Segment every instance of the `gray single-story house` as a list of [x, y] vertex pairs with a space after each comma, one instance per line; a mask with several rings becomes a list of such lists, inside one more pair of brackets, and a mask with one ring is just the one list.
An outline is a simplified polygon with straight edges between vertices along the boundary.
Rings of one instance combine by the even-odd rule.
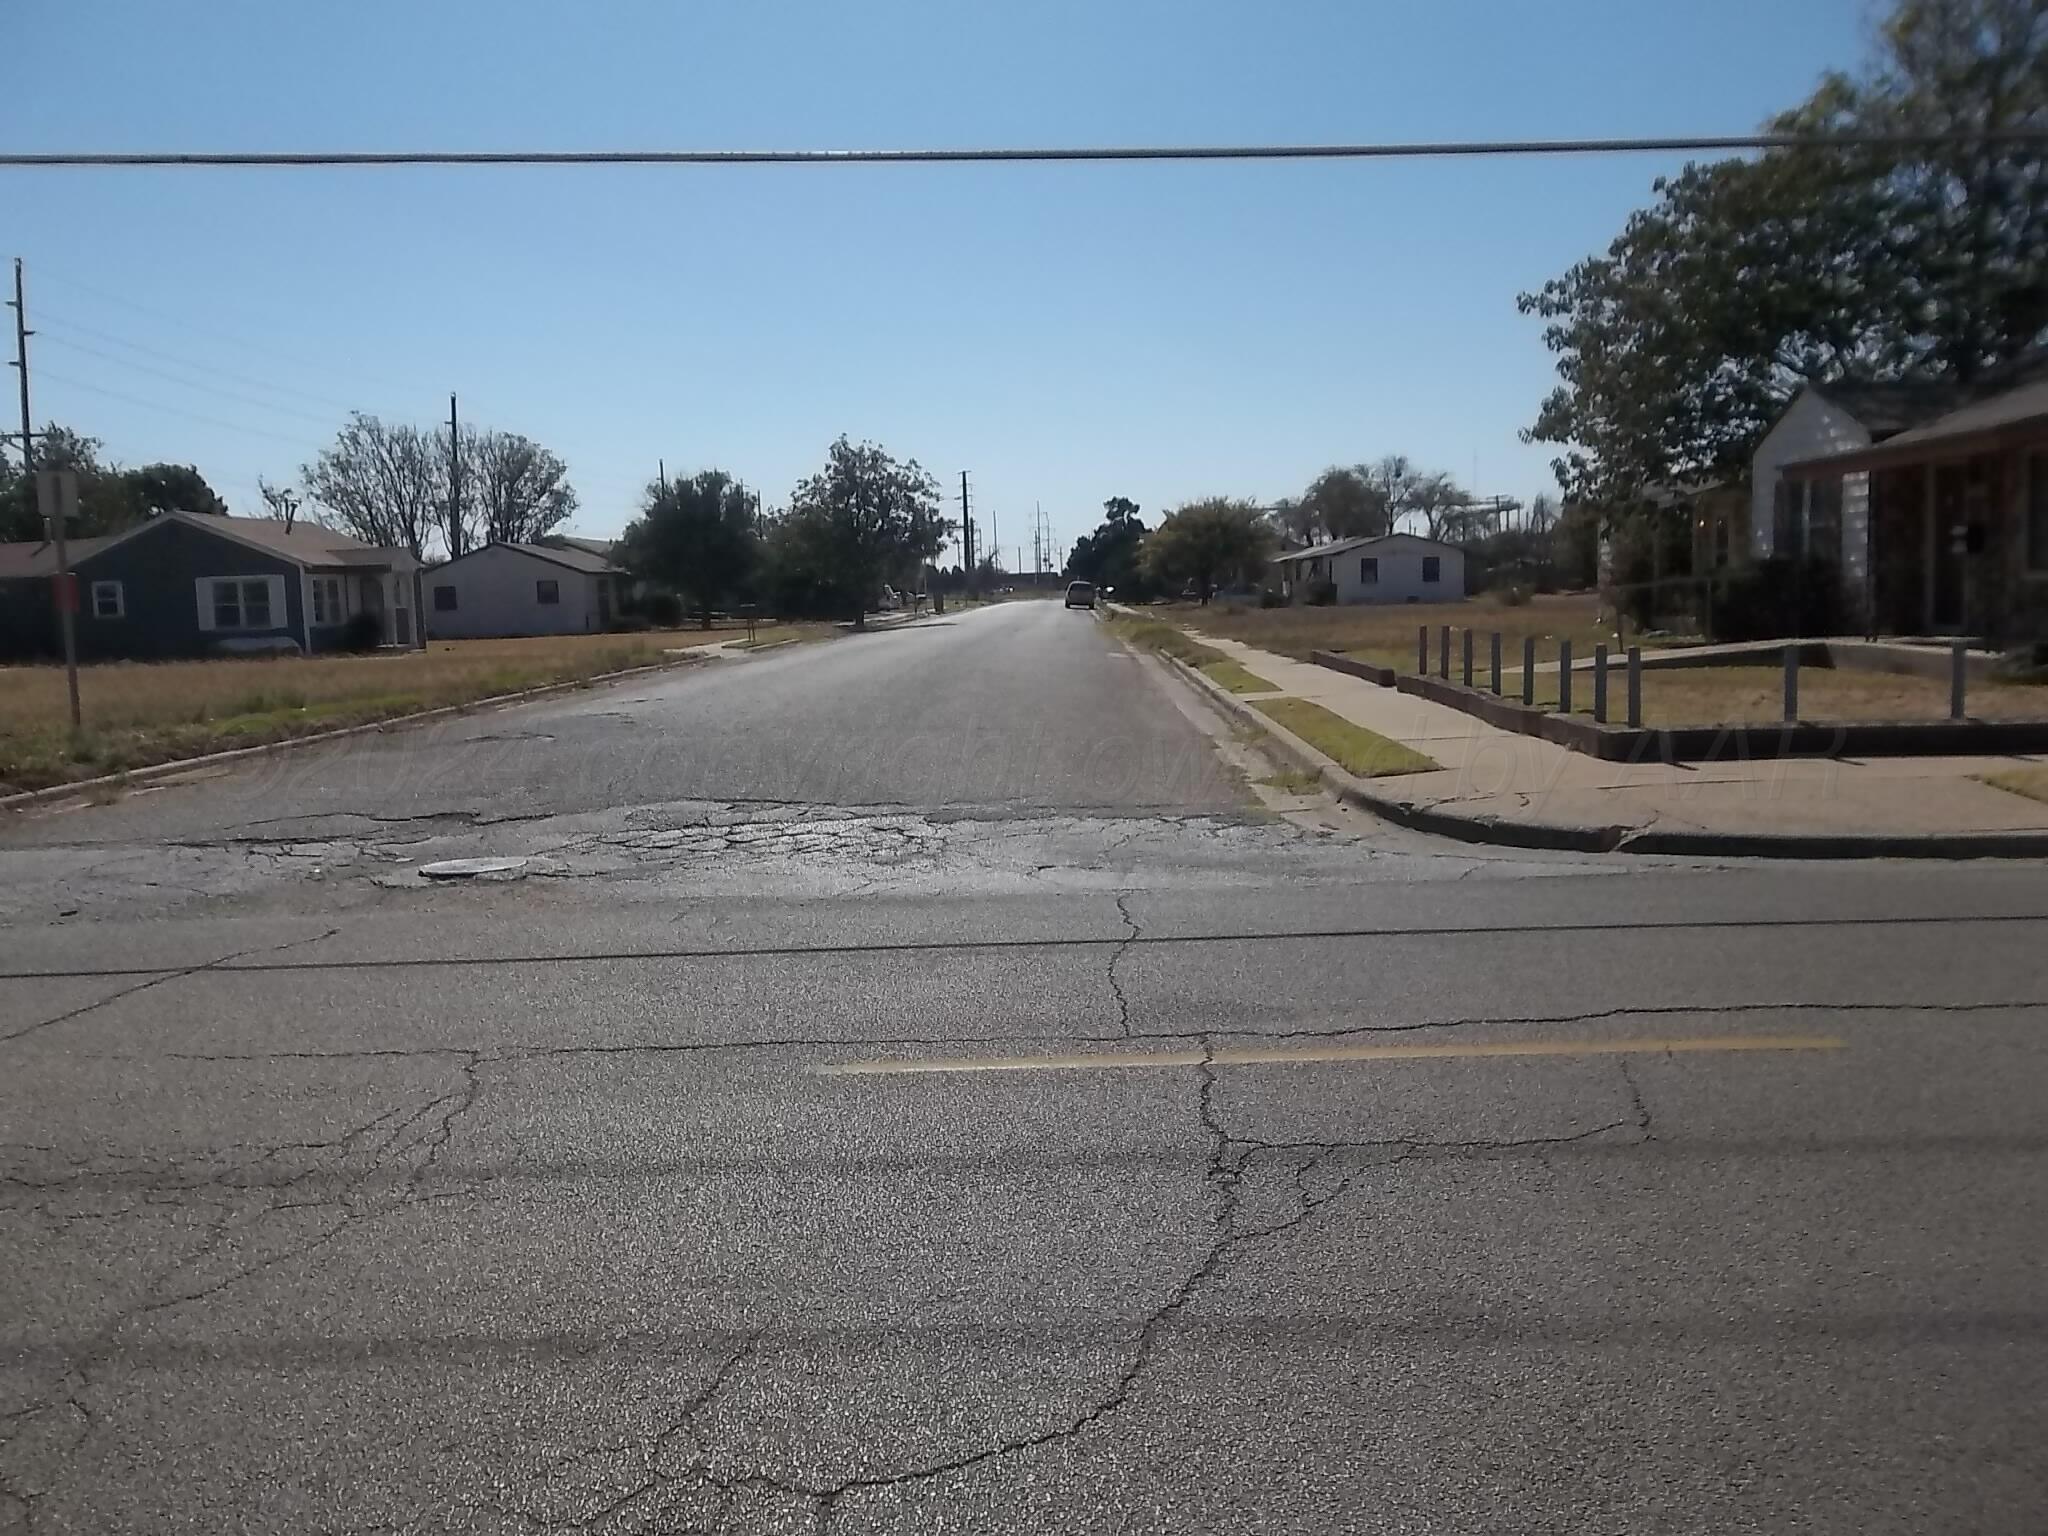
[[561, 544], [491, 543], [429, 569], [422, 580], [427, 596], [426, 619], [429, 634], [435, 639], [527, 636], [601, 632], [609, 629], [616, 609], [617, 585], [627, 578], [606, 555], [565, 541]]
[[1464, 552], [1460, 547], [1414, 534], [1395, 533], [1333, 541], [1282, 554], [1272, 562], [1283, 593], [1290, 601], [1305, 601], [1320, 584], [1332, 584], [1339, 604], [1436, 602], [1461, 600], [1466, 596]]
[[[318, 524], [171, 511], [109, 536], [71, 540], [66, 547], [76, 596], [77, 653], [86, 660], [161, 660], [222, 655], [332, 651], [344, 647], [355, 615], [374, 614], [382, 645], [415, 648], [425, 643], [418, 623], [418, 563], [407, 551], [376, 546]], [[47, 657], [60, 653], [55, 590], [55, 545], [42, 541], [0, 545], [0, 656]]]

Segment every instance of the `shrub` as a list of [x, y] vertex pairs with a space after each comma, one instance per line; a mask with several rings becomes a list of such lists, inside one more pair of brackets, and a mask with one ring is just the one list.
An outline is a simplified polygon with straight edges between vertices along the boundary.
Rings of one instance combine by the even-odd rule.
[[645, 616], [652, 625], [665, 628], [675, 627], [681, 623], [683, 615], [681, 599], [674, 592], [658, 591], [648, 594], [644, 604]]
[[1337, 597], [1337, 586], [1333, 581], [1325, 580], [1310, 585], [1307, 595], [1307, 603], [1317, 606], [1329, 606], [1335, 604]]
[[642, 613], [621, 613], [614, 616], [609, 626], [609, 633], [642, 633], [651, 629], [653, 624], [649, 616]]
[[1276, 609], [1286, 606], [1287, 599], [1278, 589], [1266, 588], [1260, 591], [1258, 602], [1261, 609]]
[[381, 645], [383, 637], [382, 619], [376, 614], [360, 611], [350, 616], [343, 626], [339, 644], [345, 650], [358, 653], [373, 651]]
[[1838, 568], [1816, 559], [1798, 560], [1771, 557], [1731, 572], [1715, 598], [1712, 611], [1712, 639], [1731, 641], [1817, 636], [1840, 632], [1843, 620]]
[[1520, 584], [1510, 584], [1499, 591], [1499, 601], [1503, 607], [1518, 607], [1527, 605], [1531, 595], [1528, 588]]

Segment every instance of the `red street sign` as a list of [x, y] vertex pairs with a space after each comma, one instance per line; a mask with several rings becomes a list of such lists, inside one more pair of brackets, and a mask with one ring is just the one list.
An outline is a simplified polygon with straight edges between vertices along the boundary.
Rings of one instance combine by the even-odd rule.
[[78, 613], [78, 585], [76, 573], [67, 572], [51, 576], [57, 610], [61, 613]]

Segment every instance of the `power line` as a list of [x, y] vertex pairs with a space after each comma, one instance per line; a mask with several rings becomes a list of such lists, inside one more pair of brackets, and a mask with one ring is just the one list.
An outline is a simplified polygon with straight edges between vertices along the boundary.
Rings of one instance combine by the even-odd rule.
[[290, 395], [303, 400], [343, 411], [358, 409], [358, 405], [211, 364], [194, 361], [184, 355], [145, 345], [116, 334], [97, 329], [66, 316], [51, 314], [39, 308], [38, 317], [46, 325], [53, 319], [67, 332], [74, 332], [140, 355], [172, 363], [191, 372], [218, 376], [267, 392]]
[[802, 165], [1337, 160], [1752, 151], [1804, 147], [1821, 149], [1922, 148], [1953, 144], [2048, 147], [2048, 130], [2016, 130], [1974, 133], [1729, 134], [1615, 138], [1284, 144], [861, 149], [503, 150], [117, 152], [57, 151], [0, 153], [0, 168], [137, 168], [652, 165]]
[[[82, 280], [67, 270], [53, 273], [39, 279], [113, 305], [191, 335], [198, 336], [268, 360], [327, 373], [334, 369], [331, 361], [324, 362], [259, 343], [181, 313], [174, 313], [136, 301]], [[358, 373], [354, 376], [392, 393], [410, 393], [417, 384]]]
[[311, 413], [276, 404], [257, 396], [181, 376], [170, 371], [140, 363], [72, 341], [60, 334], [43, 334], [43, 341], [110, 363], [127, 370], [156, 377], [186, 388], [214, 395], [231, 402], [310, 422], [332, 430], [334, 424], [331, 417], [315, 416]]
[[303, 452], [308, 446], [304, 440], [193, 412], [147, 399], [104, 388], [98, 385], [53, 373], [40, 367], [36, 372], [39, 379], [52, 381], [138, 407], [180, 417], [202, 424], [286, 443]]

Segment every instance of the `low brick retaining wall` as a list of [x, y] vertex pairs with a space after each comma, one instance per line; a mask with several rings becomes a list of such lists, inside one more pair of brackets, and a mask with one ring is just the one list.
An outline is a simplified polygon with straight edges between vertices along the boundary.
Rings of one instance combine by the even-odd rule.
[[[1793, 757], [1993, 755], [2048, 751], [2048, 720], [1982, 721], [1813, 722], [1658, 728], [1603, 725], [1581, 717], [1560, 715], [1439, 677], [1406, 673], [1318, 650], [1309, 657], [1315, 663], [1463, 711], [1499, 729], [1530, 735], [1604, 760], [1623, 762], [1736, 761]], [[1610, 684], [1625, 684], [1625, 672], [1617, 667]]]

